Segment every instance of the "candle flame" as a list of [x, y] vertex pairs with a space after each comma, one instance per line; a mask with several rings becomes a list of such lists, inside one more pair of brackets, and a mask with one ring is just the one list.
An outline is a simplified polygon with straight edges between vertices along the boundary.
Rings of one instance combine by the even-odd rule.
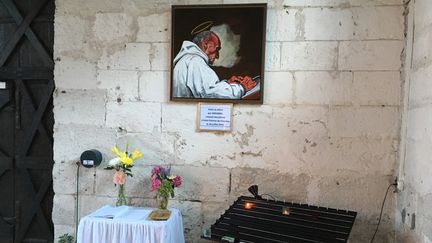
[[244, 206], [246, 210], [247, 209], [251, 209], [253, 205], [252, 203], [248, 202], [246, 202]]

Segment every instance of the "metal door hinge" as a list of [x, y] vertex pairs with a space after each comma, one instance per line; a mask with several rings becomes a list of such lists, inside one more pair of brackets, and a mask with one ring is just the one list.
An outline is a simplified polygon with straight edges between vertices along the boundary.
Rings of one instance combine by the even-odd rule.
[[22, 129], [21, 128], [21, 97], [20, 88], [18, 87], [16, 87], [15, 92], [15, 128], [18, 130]]
[[18, 230], [21, 223], [21, 208], [20, 201], [15, 201], [15, 226], [16, 226], [15, 228], [16, 232]]

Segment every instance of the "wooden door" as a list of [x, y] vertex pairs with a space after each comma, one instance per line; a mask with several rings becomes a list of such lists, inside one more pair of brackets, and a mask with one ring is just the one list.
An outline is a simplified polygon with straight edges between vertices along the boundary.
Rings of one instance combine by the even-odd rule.
[[53, 156], [53, 128], [52, 95], [54, 89], [53, 72], [53, 37], [54, 0], [0, 0], [0, 243], [43, 242], [53, 242], [53, 226], [51, 214], [53, 199], [52, 178]]

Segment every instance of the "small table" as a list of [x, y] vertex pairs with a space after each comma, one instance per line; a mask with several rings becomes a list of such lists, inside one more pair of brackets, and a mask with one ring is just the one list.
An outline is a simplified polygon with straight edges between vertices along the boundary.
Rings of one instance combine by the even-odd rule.
[[170, 208], [171, 214], [170, 218], [165, 221], [154, 221], [148, 218], [149, 214], [155, 209], [149, 208], [142, 208], [126, 206], [117, 207], [106, 205], [81, 219], [78, 227], [77, 240], [78, 243], [163, 243], [184, 243], [184, 239], [182, 217], [180, 211], [174, 208]]

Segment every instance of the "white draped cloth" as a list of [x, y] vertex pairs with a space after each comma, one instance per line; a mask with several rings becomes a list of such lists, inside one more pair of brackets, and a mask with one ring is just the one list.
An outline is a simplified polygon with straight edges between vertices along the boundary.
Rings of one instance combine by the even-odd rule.
[[94, 212], [82, 218], [79, 224], [77, 238], [77, 243], [184, 243], [184, 239], [182, 217], [180, 211], [174, 208], [170, 208], [171, 212], [170, 218], [166, 221], [154, 221], [147, 218], [154, 209], [148, 208], [141, 208], [125, 206], [117, 207], [106, 205]]

